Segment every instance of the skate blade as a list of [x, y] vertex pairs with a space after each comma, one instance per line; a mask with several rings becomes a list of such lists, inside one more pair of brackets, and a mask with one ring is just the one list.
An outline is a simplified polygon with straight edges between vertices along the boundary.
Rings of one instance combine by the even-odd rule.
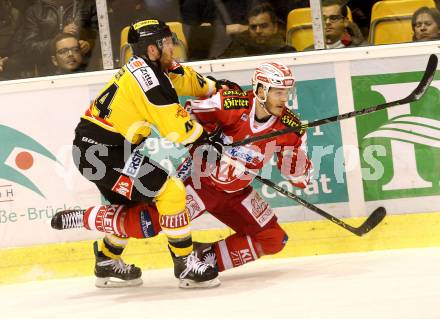
[[110, 277], [107, 277], [103, 278], [96, 278], [95, 282], [95, 286], [99, 288], [117, 288], [132, 287], [142, 285], [143, 283], [142, 279], [140, 278], [135, 279], [131, 280], [121, 280], [116, 278]]
[[193, 280], [187, 279], [180, 279], [179, 282], [179, 288], [188, 289], [195, 289], [199, 288], [200, 289], [213, 288], [218, 286], [222, 283], [221, 282], [218, 277], [208, 281], [201, 282], [197, 282]]

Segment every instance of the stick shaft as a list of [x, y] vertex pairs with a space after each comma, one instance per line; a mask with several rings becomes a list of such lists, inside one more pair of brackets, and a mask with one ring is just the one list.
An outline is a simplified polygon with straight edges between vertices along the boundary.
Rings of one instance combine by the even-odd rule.
[[282, 135], [294, 132], [298, 132], [303, 129], [305, 129], [346, 119], [374, 112], [395, 106], [413, 102], [419, 99], [423, 96], [430, 84], [434, 76], [437, 67], [438, 59], [436, 55], [432, 54], [429, 59], [425, 72], [417, 87], [406, 97], [399, 100], [388, 102], [365, 108], [361, 110], [353, 111], [338, 115], [314, 121], [307, 124], [301, 125], [303, 126], [291, 127], [278, 131], [268, 133], [257, 136], [253, 136], [249, 138], [227, 145], [231, 147], [239, 146], [273, 138]]

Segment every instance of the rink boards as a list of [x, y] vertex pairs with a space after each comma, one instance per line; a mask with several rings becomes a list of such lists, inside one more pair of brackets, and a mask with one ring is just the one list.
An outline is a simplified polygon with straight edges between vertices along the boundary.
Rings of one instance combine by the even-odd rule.
[[[440, 178], [438, 160], [440, 156], [440, 75], [436, 75], [426, 94], [420, 101], [354, 119], [315, 128], [307, 133], [308, 153], [315, 165], [314, 181], [306, 190], [295, 190], [270, 165], [262, 172], [265, 176], [350, 223], [356, 223], [378, 206], [386, 206], [389, 215], [380, 227], [364, 238], [358, 238], [273, 191], [256, 183], [254, 185], [275, 209], [290, 237], [288, 247], [276, 257], [306, 255], [393, 248], [435, 246], [440, 243], [435, 230], [438, 226], [440, 206]], [[98, 72], [0, 83], [1, 108], [0, 113], [1, 164], [0, 169], [0, 257], [4, 262], [0, 267], [0, 283], [37, 278], [90, 274], [92, 265], [90, 241], [100, 234], [82, 231], [58, 232], [50, 228], [50, 219], [56, 211], [77, 207], [85, 207], [99, 203], [101, 199], [94, 186], [78, 173], [71, 158], [71, 144], [74, 128], [86, 108], [114, 71]], [[424, 70], [429, 54], [438, 53], [439, 47], [430, 43], [423, 43], [323, 52], [311, 52], [264, 57], [211, 61], [191, 64], [201, 73], [232, 80], [244, 86], [248, 85], [254, 68], [263, 61], [278, 60], [294, 68], [298, 99], [291, 106], [303, 120], [314, 120], [402, 98], [414, 89]], [[136, 242], [129, 245], [127, 259], [146, 268], [170, 266], [164, 238]], [[181, 159], [183, 153], [164, 140], [151, 139], [147, 147], [150, 156], [172, 172]], [[204, 218], [195, 224], [195, 229], [209, 229], [196, 234], [213, 240], [228, 235], [227, 229], [217, 230], [222, 225], [209, 218]]]
[[[390, 215], [375, 229], [363, 237], [358, 237], [335, 225], [328, 221], [318, 221], [283, 223], [282, 226], [289, 236], [289, 241], [281, 252], [273, 256], [266, 256], [262, 258], [280, 258], [378, 250], [440, 246], [440, 213], [424, 213], [425, 214]], [[93, 275], [94, 261], [92, 246], [92, 240], [66, 243], [41, 245], [25, 248], [6, 249], [0, 250], [0, 258], [2, 262], [0, 269], [0, 284], [83, 276]], [[162, 234], [157, 237], [143, 240], [131, 239], [123, 256], [126, 262], [135, 264], [145, 270], [151, 269], [172, 267], [172, 262], [168, 252], [166, 239]], [[193, 235], [194, 240], [210, 242], [228, 236], [231, 232], [225, 228], [212, 230], [196, 230]], [[351, 218], [344, 221], [356, 226], [362, 223], [363, 218]]]

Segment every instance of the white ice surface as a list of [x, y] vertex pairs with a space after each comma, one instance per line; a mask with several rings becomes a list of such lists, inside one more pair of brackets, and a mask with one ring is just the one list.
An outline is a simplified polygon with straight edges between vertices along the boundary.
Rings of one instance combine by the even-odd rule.
[[261, 318], [318, 319], [440, 319], [440, 248], [398, 250], [271, 260], [262, 260], [221, 274], [222, 286], [207, 290], [185, 290], [179, 289], [170, 269], [143, 271], [144, 286], [134, 288], [102, 289], [95, 288], [93, 277], [59, 280], [0, 286], [0, 319], [19, 318], [33, 319], [104, 318], [198, 319]]

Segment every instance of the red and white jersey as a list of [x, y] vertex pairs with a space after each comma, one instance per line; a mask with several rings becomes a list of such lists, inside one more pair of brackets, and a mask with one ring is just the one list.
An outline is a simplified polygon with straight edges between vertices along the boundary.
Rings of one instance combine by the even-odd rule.
[[[266, 121], [260, 124], [255, 118], [255, 98], [252, 91], [244, 92], [232, 90], [221, 90], [210, 98], [202, 100], [189, 100], [186, 105], [187, 110], [202, 124], [207, 131], [211, 131], [220, 126], [223, 133], [223, 140], [226, 145], [256, 135], [260, 135], [283, 129], [290, 126], [297, 126], [300, 121], [293, 112], [286, 108], [281, 117], [272, 116]], [[215, 168], [208, 177], [200, 177], [202, 183], [209, 183], [219, 190], [233, 192], [240, 190], [248, 186], [253, 181], [253, 175], [245, 170], [260, 170], [272, 157], [276, 152], [280, 163], [284, 154], [291, 153], [302, 145], [302, 134], [293, 132], [270, 139], [243, 146], [239, 146], [227, 149]], [[231, 160], [240, 162], [240, 164], [231, 165]]]

